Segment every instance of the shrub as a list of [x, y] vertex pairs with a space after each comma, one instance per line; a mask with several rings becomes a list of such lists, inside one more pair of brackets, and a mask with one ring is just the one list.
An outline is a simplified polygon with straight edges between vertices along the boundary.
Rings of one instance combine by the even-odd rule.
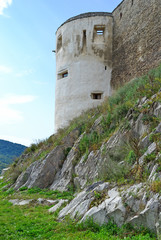
[[105, 162], [106, 162], [100, 170], [98, 178], [101, 180], [110, 181], [119, 182], [120, 179], [124, 179], [124, 183], [125, 181], [125, 177], [128, 173], [130, 168], [129, 169], [129, 165], [126, 162], [122, 164], [113, 160], [113, 159], [109, 157]]
[[24, 187], [22, 187], [18, 190], [20, 191], [24, 191], [28, 189], [25, 185]]
[[130, 150], [128, 155], [125, 160], [130, 164], [133, 164], [136, 160], [136, 156], [133, 150]]
[[157, 193], [161, 193], [161, 180], [155, 180], [157, 181], [153, 181], [150, 187], [152, 191]]
[[147, 162], [154, 161], [156, 157], [156, 153], [150, 153], [152, 154], [147, 154], [145, 157], [145, 161]]

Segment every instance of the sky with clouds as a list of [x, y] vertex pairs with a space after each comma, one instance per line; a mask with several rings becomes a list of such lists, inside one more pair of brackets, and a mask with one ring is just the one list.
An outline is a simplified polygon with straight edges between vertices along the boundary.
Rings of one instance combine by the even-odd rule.
[[0, 139], [3, 139], [27, 145], [40, 140], [47, 138], [54, 133], [54, 107], [55, 85], [56, 74], [55, 69], [55, 56], [52, 50], [55, 49], [55, 32], [60, 25], [69, 18], [82, 13], [100, 11], [111, 12], [122, 0], [113, 1], [109, 0], [60, 0], [0, 0]]

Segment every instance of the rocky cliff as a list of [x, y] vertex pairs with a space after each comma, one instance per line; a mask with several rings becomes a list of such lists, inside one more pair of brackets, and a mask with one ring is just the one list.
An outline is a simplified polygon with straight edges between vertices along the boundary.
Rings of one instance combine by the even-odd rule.
[[134, 80], [121, 88], [101, 106], [82, 114], [82, 116], [73, 120], [68, 128], [60, 130], [59, 132], [43, 142], [33, 145], [14, 163], [6, 174], [5, 178], [9, 178], [12, 182], [12, 186], [17, 190], [23, 187], [34, 188], [32, 187], [49, 188], [53, 190], [67, 191], [72, 188], [75, 192], [75, 198], [64, 208], [59, 212], [59, 218], [61, 219], [68, 215], [81, 221], [91, 217], [99, 224], [105, 224], [111, 219], [119, 226], [125, 223], [129, 223], [133, 225], [142, 225], [160, 234], [161, 222], [161, 144], [161, 66], [151, 72], [146, 76]]

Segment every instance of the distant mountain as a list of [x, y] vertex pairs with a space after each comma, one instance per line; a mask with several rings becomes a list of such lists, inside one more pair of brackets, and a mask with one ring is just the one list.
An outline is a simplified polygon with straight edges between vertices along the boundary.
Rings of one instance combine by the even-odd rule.
[[6, 167], [11, 163], [18, 157], [23, 153], [26, 148], [26, 146], [20, 144], [14, 143], [8, 141], [2, 140], [0, 140], [0, 174], [2, 170], [2, 169]]

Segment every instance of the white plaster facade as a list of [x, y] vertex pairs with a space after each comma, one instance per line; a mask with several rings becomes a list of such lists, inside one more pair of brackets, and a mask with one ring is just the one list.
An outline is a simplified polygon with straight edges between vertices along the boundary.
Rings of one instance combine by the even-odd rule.
[[55, 99], [55, 131], [65, 126], [75, 117], [80, 115], [84, 111], [98, 105], [103, 101], [105, 97], [111, 94], [110, 84], [112, 67], [112, 49], [113, 27], [113, 19], [111, 14], [107, 13], [85, 13], [70, 19], [59, 27], [56, 33], [57, 42], [56, 51], [56, 71], [57, 73]]

